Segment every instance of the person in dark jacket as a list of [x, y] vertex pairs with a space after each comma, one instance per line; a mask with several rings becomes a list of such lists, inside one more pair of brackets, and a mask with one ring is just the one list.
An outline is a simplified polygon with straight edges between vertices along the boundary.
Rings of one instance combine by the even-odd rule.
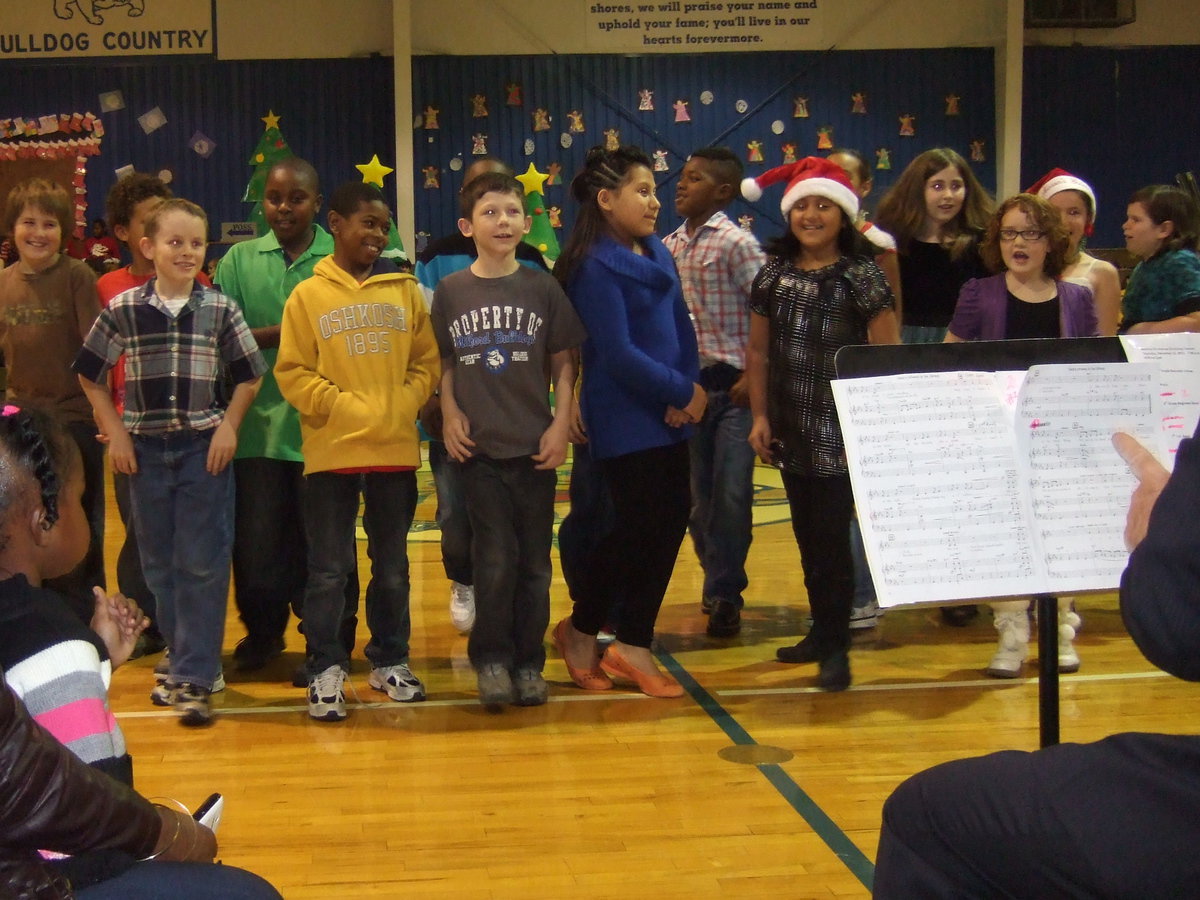
[[[1063, 744], [1032, 752], [1005, 751], [937, 766], [913, 776], [899, 786], [885, 803], [873, 895], [888, 900], [987, 897], [991, 898], [1072, 897], [1136, 898], [1193, 896], [1200, 881], [1200, 815], [1200, 736], [1124, 733], [1090, 744]], [[1125, 537], [1132, 552], [1120, 586], [1121, 611], [1130, 635], [1149, 661], [1181, 679], [1200, 682], [1200, 532], [1188, 526], [1200, 501], [1200, 431], [1180, 445], [1171, 476], [1134, 438], [1120, 433], [1113, 442], [1140, 482], [1130, 504]]]

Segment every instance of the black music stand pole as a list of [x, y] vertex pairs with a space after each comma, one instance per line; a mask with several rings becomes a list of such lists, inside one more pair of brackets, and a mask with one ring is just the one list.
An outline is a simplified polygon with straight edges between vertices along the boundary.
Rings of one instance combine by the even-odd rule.
[[1058, 647], [1058, 607], [1057, 596], [1039, 593], [1035, 598], [1038, 628], [1039, 674], [1039, 716], [1040, 746], [1044, 748], [1060, 743]]

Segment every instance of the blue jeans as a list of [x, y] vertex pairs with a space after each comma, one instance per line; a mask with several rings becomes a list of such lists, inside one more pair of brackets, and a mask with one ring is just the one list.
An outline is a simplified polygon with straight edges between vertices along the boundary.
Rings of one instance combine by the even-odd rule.
[[948, 330], [947, 326], [922, 326], [904, 325], [901, 329], [901, 340], [903, 344], [917, 344], [942, 343]]
[[479, 455], [463, 463], [457, 464], [473, 532], [473, 569], [475, 573], [476, 621], [469, 638], [468, 653], [474, 667], [497, 663], [511, 670], [530, 669], [541, 672], [545, 662], [544, 641], [549, 622], [549, 596], [552, 573], [551, 555], [556, 477], [554, 470], [537, 470], [529, 456], [498, 460]]
[[275, 900], [281, 896], [269, 883], [253, 873], [235, 867], [216, 864], [154, 861], [136, 863], [122, 874], [89, 887], [78, 889], [74, 895], [81, 900], [156, 900], [163, 897], [171, 897], [180, 900]]
[[444, 571], [449, 580], [467, 585], [473, 585], [472, 554], [472, 530], [458, 468], [449, 457], [444, 443], [431, 439], [429, 443], [429, 460], [437, 497], [435, 520], [441, 532], [441, 546]]
[[113, 471], [114, 494], [120, 518], [125, 530], [125, 537], [118, 555], [116, 567], [118, 590], [127, 597], [135, 600], [152, 623], [147, 630], [153, 635], [161, 636], [158, 620], [157, 602], [144, 577], [133, 517], [131, 494], [131, 476]]
[[143, 572], [158, 605], [160, 629], [170, 648], [171, 682], [186, 682], [209, 688], [220, 669], [229, 586], [233, 523], [234, 476], [231, 465], [217, 476], [206, 472], [206, 461], [212, 434], [187, 431], [159, 437], [134, 436], [138, 472], [131, 478], [131, 498]]
[[851, 517], [850, 528], [850, 548], [854, 573], [854, 588], [853, 609], [860, 610], [868, 607], [877, 602], [877, 594], [866, 557], [864, 543], [857, 513]]
[[560, 524], [558, 535], [561, 568], [569, 593], [573, 598], [588, 556], [612, 528], [614, 516], [612, 504], [600, 465], [592, 459], [589, 444], [572, 444], [572, 466], [569, 487], [569, 511]]
[[366, 591], [366, 616], [371, 637], [364, 652], [374, 669], [408, 662], [411, 627], [409, 600], [410, 589], [407, 538], [417, 503], [416, 473], [412, 471], [367, 473], [362, 475], [319, 472], [306, 476], [303, 502], [308, 551], [308, 576], [303, 603], [307, 672], [311, 678], [335, 664], [348, 671], [350, 655], [340, 634], [346, 605], [346, 584], [357, 566], [356, 523], [361, 495], [364, 502], [363, 524], [368, 538], [367, 552], [371, 562], [371, 578]]
[[703, 596], [729, 600], [742, 607], [742, 594], [748, 583], [745, 564], [752, 537], [753, 471], [756, 454], [748, 441], [753, 419], [750, 409], [732, 404], [728, 390], [709, 390], [706, 411], [689, 443], [692, 502], [689, 529], [697, 556], [704, 571]]
[[[261, 458], [235, 459], [236, 488], [233, 572], [236, 605], [251, 641], [262, 644], [284, 636], [290, 610], [302, 619], [302, 604], [307, 578], [307, 552], [304, 525], [303, 499], [304, 481], [302, 462]], [[342, 637], [348, 652], [353, 651], [357, 621], [359, 586], [356, 556], [354, 569], [347, 581], [345, 616], [342, 627]]]

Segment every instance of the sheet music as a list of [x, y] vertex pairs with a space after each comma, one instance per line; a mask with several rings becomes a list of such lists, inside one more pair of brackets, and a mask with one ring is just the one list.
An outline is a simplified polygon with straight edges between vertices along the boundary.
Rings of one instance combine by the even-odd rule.
[[1192, 436], [1200, 419], [1200, 334], [1190, 333], [1121, 335], [1120, 340], [1129, 363], [1144, 362], [1158, 362], [1162, 374], [1161, 396], [1161, 423], [1167, 456], [1162, 461], [1172, 470], [1178, 445], [1183, 438]]
[[1029, 370], [1017, 401], [1016, 432], [1023, 486], [1032, 519], [1035, 545], [1046, 570], [1045, 592], [1116, 588], [1128, 557], [1123, 538], [1127, 508], [1136, 481], [1112, 446], [1111, 437], [1115, 431], [1127, 431], [1157, 454], [1160, 436], [1159, 371], [1157, 364], [1036, 365]]
[[1124, 517], [1135, 481], [1111, 445], [1112, 432], [1124, 429], [1156, 451], [1161, 419], [1157, 364], [1115, 364], [1036, 366], [1027, 373], [940, 372], [838, 380], [833, 383], [863, 537], [881, 606], [1116, 587], [1127, 557], [1123, 542]]
[[1036, 553], [1019, 494], [1020, 476], [1012, 428], [1002, 406], [998, 379], [990, 373], [950, 372], [913, 374], [834, 381], [833, 386], [843, 430], [860, 523], [881, 606], [1033, 592], [1037, 583]]

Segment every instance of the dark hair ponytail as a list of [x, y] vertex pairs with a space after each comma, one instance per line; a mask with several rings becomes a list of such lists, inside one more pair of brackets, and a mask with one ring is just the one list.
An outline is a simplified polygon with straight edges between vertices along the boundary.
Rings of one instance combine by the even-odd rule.
[[20, 408], [6, 404], [0, 417], [0, 515], [6, 518], [13, 503], [21, 494], [23, 487], [20, 483], [23, 473], [28, 473], [38, 484], [45, 522], [52, 525], [59, 517], [59, 497], [78, 450], [73, 441], [58, 422], [47, 413], [35, 407]]
[[598, 204], [597, 195], [602, 190], [618, 190], [627, 180], [631, 169], [639, 165], [652, 169], [652, 162], [648, 155], [638, 147], [630, 145], [622, 146], [613, 151], [598, 145], [588, 151], [583, 169], [575, 176], [570, 185], [571, 196], [580, 206], [574, 227], [554, 267], [554, 275], [565, 289], [585, 256], [596, 240], [609, 232], [607, 222]]

